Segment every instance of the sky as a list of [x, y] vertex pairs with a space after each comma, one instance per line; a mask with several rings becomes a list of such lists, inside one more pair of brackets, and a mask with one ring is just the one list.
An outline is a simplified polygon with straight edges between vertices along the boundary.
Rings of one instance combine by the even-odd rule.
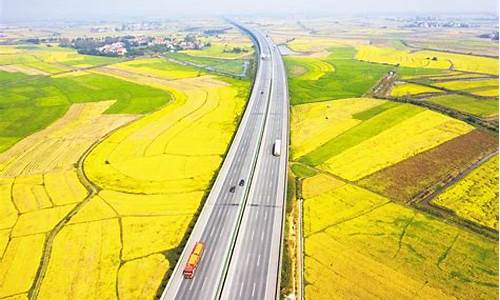
[[249, 0], [245, 1], [237, 0], [0, 0], [0, 21], [58, 20], [71, 19], [83, 20], [88, 19], [139, 17], [172, 17], [180, 15], [201, 15], [274, 14], [278, 15], [295, 14], [326, 14], [336, 15], [340, 14], [423, 13], [489, 13], [498, 15], [498, 0], [358, 0]]

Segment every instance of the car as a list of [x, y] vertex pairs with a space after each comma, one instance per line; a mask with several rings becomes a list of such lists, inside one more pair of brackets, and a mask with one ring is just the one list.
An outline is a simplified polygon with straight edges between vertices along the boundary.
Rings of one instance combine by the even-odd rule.
[[262, 94], [260, 95], [264, 94], [264, 91], [259, 92]]
[[241, 179], [239, 183], [239, 186], [243, 186], [245, 182], [244, 179]]
[[233, 186], [228, 190], [232, 193], [236, 192], [235, 191], [235, 188], [237, 187]]

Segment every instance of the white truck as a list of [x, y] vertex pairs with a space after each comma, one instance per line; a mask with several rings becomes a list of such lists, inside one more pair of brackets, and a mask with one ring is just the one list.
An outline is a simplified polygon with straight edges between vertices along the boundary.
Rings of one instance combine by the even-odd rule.
[[281, 154], [281, 140], [277, 139], [276, 141], [275, 139], [275, 142], [273, 146], [273, 155], [276, 156], [280, 156]]

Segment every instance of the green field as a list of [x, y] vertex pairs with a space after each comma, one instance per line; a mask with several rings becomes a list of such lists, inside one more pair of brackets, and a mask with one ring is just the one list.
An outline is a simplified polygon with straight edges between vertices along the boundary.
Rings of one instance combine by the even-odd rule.
[[[316, 80], [308, 80], [308, 77], [304, 78], [297, 69], [313, 70], [317, 69], [318, 63], [313, 58], [289, 57], [285, 57], [286, 66], [289, 78], [289, 86], [291, 101], [292, 105], [336, 99], [358, 97], [367, 92], [384, 74], [393, 69], [391, 66], [373, 63], [362, 62], [354, 59], [355, 52], [355, 48], [333, 48], [329, 56], [324, 59], [317, 59], [332, 65], [334, 70], [326, 72]], [[322, 70], [326, 70], [323, 66]]]
[[[0, 143], [0, 150], [4, 150], [19, 140], [34, 132], [44, 128], [64, 114], [72, 103], [101, 101], [106, 100], [116, 100], [117, 102], [108, 109], [106, 113], [127, 113], [136, 114], [152, 112], [169, 101], [171, 96], [166, 92], [149, 87], [136, 84], [107, 76], [94, 74], [57, 78], [38, 76], [29, 81], [11, 82], [4, 85], [0, 94]], [[0, 72], [0, 78], [7, 76], [4, 72]]]
[[244, 71], [245, 60], [239, 59], [225, 59], [209, 57], [197, 56], [193, 56], [183, 53], [171, 53], [167, 56], [176, 60], [186, 62], [197, 65], [203, 68], [210, 68], [217, 72], [233, 74], [233, 75], [238, 76]]
[[46, 45], [19, 45], [17, 46], [0, 46], [0, 65], [19, 65], [32, 68], [49, 73], [57, 73], [73, 69], [77, 67], [88, 67], [118, 62], [124, 59], [119, 58], [83, 55], [79, 54], [76, 50], [69, 48], [62, 48], [54, 45], [50, 47]]
[[478, 99], [472, 96], [449, 94], [451, 95], [446, 95], [428, 98], [425, 100], [434, 103], [457, 110], [465, 113], [469, 113], [475, 115], [479, 117], [489, 117], [493, 116], [498, 115], [498, 100]]

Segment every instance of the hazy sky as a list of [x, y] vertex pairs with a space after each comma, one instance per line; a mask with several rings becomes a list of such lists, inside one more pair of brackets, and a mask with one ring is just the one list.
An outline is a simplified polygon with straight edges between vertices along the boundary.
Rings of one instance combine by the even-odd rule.
[[334, 14], [349, 14], [353, 13], [366, 14], [375, 13], [452, 12], [486, 12], [497, 14], [498, 0], [245, 0], [151, 0], [0, 0], [0, 21], [27, 20], [44, 20], [68, 18], [79, 18], [77, 19], [112, 17], [119, 18], [129, 16], [169, 17], [181, 14], [187, 15], [214, 14], [246, 14], [257, 13], [264, 14], [311, 13]]

